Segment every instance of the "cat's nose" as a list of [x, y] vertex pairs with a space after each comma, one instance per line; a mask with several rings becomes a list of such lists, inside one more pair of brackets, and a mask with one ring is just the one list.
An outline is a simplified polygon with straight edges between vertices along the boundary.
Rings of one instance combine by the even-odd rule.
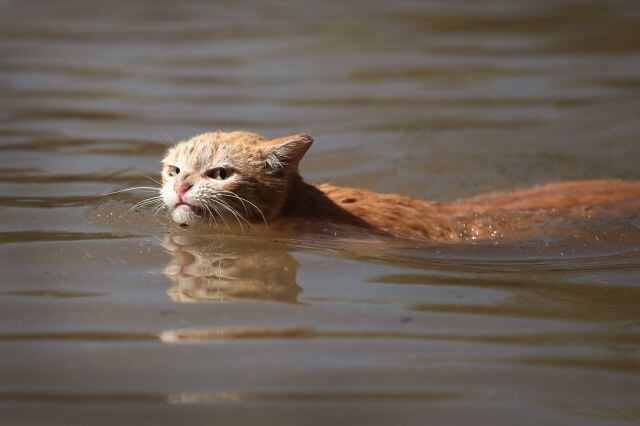
[[178, 183], [174, 184], [174, 189], [176, 193], [180, 196], [184, 195], [193, 185], [192, 183], [186, 182], [180, 182], [182, 183]]

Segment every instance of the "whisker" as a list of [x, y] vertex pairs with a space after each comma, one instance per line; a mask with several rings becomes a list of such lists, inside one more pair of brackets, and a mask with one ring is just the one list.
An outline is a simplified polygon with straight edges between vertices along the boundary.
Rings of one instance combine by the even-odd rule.
[[240, 219], [241, 219], [251, 227], [252, 227], [252, 224], [243, 216], [229, 204], [229, 203], [219, 199], [219, 203], [228, 210], [235, 216], [237, 221], [240, 223]]
[[[213, 219], [213, 220], [217, 228], [217, 221], [213, 213], [209, 207], [207, 205], [203, 204], [203, 208], [206, 210], [209, 215], [210, 218]], [[211, 226], [211, 222], [209, 221], [208, 221], [210, 226]]]
[[[242, 224], [236, 214], [225, 205], [222, 203], [218, 201], [212, 200], [215, 204], [220, 206], [223, 207], [231, 212], [234, 217], [238, 222], [240, 226], [242, 231], [244, 232], [244, 230], [242, 226]], [[224, 215], [220, 215], [223, 217], [224, 217]], [[229, 227], [230, 227], [228, 224], [226, 225]]]
[[154, 216], [158, 214], [161, 211], [167, 208], [167, 207], [162, 201], [158, 201], [156, 207], [154, 207], [152, 211], [154, 215]]
[[[241, 197], [235, 193], [231, 191], [226, 191], [224, 190], [220, 192], [222, 196], [230, 194], [237, 198], [242, 202], [244, 207], [244, 202], [246, 202], [256, 209], [256, 210], [261, 216], [268, 230], [268, 224], [266, 219], [263, 213], [259, 207], [252, 202], [245, 198]], [[245, 206], [245, 211], [247, 211], [246, 208]]]
[[[225, 203], [219, 200], [211, 200], [213, 201], [217, 204], [218, 204], [230, 211], [236, 219], [240, 226], [241, 230], [244, 235], [244, 228], [237, 213], [230, 207]], [[247, 220], [243, 218], [245, 221]], [[247, 223], [249, 223], [248, 220]]]
[[128, 188], [111, 192], [103, 194], [98, 195], [100, 196], [104, 196], [111, 195], [124, 192], [136, 190], [141, 190], [154, 191], [158, 192], [162, 189], [161, 188], [147, 187], [131, 187], [133, 188]]
[[230, 226], [227, 222], [224, 216], [213, 203], [210, 206], [218, 215], [222, 221], [223, 224], [228, 228], [230, 228]]
[[173, 146], [177, 145], [173, 138], [171, 138], [171, 137], [167, 131], [163, 129], [161, 129], [165, 135], [168, 140], [169, 143]]
[[238, 196], [238, 195], [231, 191], [223, 190], [219, 190], [221, 191], [218, 191], [221, 196], [227, 196], [232, 195], [239, 199], [245, 211], [246, 215], [249, 215], [249, 213], [245, 204], [242, 198]]
[[218, 224], [214, 214], [213, 213], [209, 205], [205, 203], [203, 203], [202, 206], [206, 209], [210, 216], [214, 221], [214, 222], [216, 225], [217, 228]]
[[128, 210], [135, 210], [139, 208], [143, 208], [149, 206], [156, 206], [156, 204], [160, 202], [157, 201], [151, 201], [143, 204], [139, 204], [132, 207]]
[[[213, 213], [214, 211], [221, 220], [223, 225], [230, 229], [229, 225], [226, 220], [225, 216], [215, 205], [222, 205], [214, 200], [215, 196], [216, 195], [206, 194], [207, 196], [201, 197], [200, 202], [209, 207], [209, 211], [212, 213], [212, 217], [216, 216]], [[217, 221], [216, 224], [217, 226]]]
[[246, 218], [237, 210], [232, 207], [229, 203], [224, 201], [225, 200], [217, 200], [221, 203], [231, 210], [231, 211], [244, 221], [249, 227], [253, 227], [253, 224]]
[[136, 170], [132, 170], [133, 172], [146, 178], [162, 186], [162, 183], [159, 181], [147, 175]]
[[128, 210], [132, 210], [138, 207], [141, 207], [148, 204], [153, 204], [157, 203], [162, 202], [162, 196], [155, 196], [157, 197], [152, 197], [142, 200], [139, 202], [135, 204]]
[[156, 124], [153, 124], [155, 128], [165, 134], [164, 135], [165, 139], [168, 145], [176, 146], [176, 142], [170, 136], [168, 132], [167, 131]]
[[155, 196], [146, 198], [142, 200], [139, 201], [141, 202], [151, 200], [159, 200], [163, 199], [162, 195], [157, 195]]
[[[246, 202], [250, 204], [258, 213], [261, 216], [262, 220], [267, 228], [268, 228], [268, 223], [265, 216], [264, 215], [260, 208], [250, 201], [241, 197], [237, 196], [237, 194], [230, 194], [233, 196], [237, 198], [242, 202], [244, 207], [244, 202]], [[229, 196], [231, 195], [225, 194], [221, 194], [220, 195], [225, 196]], [[246, 207], [245, 206], [245, 211], [248, 214]]]
[[146, 204], [159, 202], [161, 201], [161, 197], [152, 197], [140, 201], [133, 205], [135, 206], [132, 207], [135, 207], [139, 205], [143, 205]]

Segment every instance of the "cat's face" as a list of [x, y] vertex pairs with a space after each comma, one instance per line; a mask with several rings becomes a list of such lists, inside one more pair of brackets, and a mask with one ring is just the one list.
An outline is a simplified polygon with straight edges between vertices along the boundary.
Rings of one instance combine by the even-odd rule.
[[277, 216], [286, 198], [290, 175], [297, 170], [298, 163], [313, 141], [309, 135], [301, 134], [269, 141], [255, 134], [247, 132], [216, 132], [203, 134], [179, 143], [168, 151], [163, 161], [162, 179], [163, 183], [161, 194], [173, 221], [182, 225], [188, 225], [203, 219], [219, 224], [232, 222], [239, 223], [267, 221]]

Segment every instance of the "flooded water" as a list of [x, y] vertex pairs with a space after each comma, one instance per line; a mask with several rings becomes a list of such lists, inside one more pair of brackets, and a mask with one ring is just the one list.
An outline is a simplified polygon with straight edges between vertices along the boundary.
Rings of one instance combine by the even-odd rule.
[[640, 8], [638, 1], [588, 1], [241, 2], [42, 2], [1, 0], [0, 9], [0, 413], [3, 424], [195, 424], [260, 422], [266, 424], [403, 424], [450, 423], [599, 425], [640, 423], [640, 217], [622, 222], [612, 219], [521, 242], [432, 245], [390, 241], [382, 246], [357, 237], [262, 236], [178, 230], [146, 209], [129, 210], [144, 194], [100, 195], [158, 178], [159, 161], [168, 144], [211, 129], [246, 129], [272, 138], [303, 131], [317, 139], [301, 166], [306, 179], [440, 200], [555, 181], [589, 178], [640, 179]]

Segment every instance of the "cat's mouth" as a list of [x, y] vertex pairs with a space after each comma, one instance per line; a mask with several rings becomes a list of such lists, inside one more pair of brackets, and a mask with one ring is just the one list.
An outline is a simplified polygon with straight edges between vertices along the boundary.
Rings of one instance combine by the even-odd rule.
[[174, 205], [174, 210], [180, 208], [180, 207], [184, 208], [189, 209], [195, 213], [196, 214], [201, 216], [202, 214], [202, 210], [200, 207], [187, 203], [183, 201], [180, 201]]

